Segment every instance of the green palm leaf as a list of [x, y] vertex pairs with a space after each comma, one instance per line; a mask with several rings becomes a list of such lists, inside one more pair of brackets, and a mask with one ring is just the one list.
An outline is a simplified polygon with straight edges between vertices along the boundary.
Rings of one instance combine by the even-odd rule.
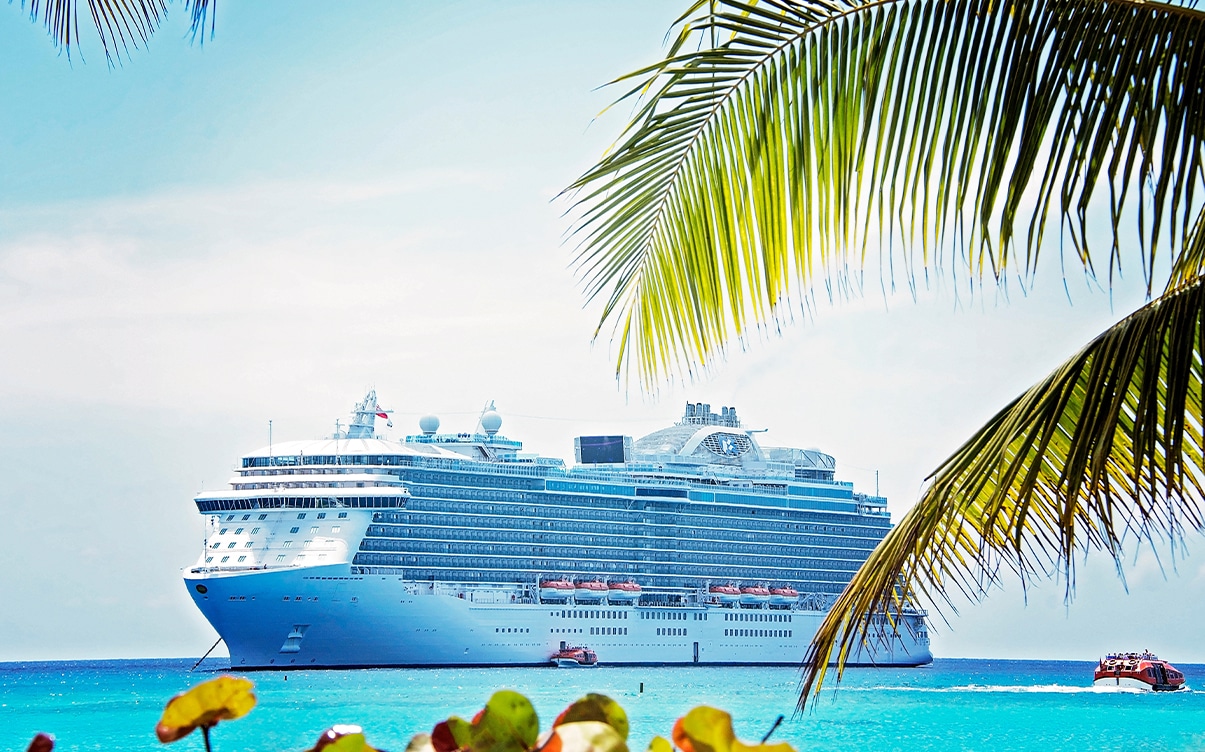
[[[29, 12], [32, 19], [41, 21], [56, 44], [68, 54], [80, 43], [79, 20], [82, 5], [86, 5], [87, 15], [101, 43], [107, 60], [112, 61], [124, 51], [144, 45], [166, 16], [168, 9], [168, 0], [54, 0], [29, 0]], [[185, 11], [190, 15], [192, 36], [203, 35], [207, 20], [212, 35], [216, 21], [216, 0], [184, 0]]]
[[[610, 323], [618, 351], [617, 374], [651, 387], [666, 375], [698, 373], [722, 354], [730, 341], [766, 325], [775, 326], [815, 295], [813, 285], [822, 280], [829, 296], [861, 288], [868, 250], [885, 247], [883, 274], [888, 284], [949, 266], [977, 280], [999, 278], [1011, 268], [1032, 274], [1051, 214], [1085, 270], [1112, 270], [1120, 263], [1120, 224], [1128, 207], [1138, 211], [1141, 260], [1150, 287], [1158, 249], [1181, 250], [1199, 214], [1205, 132], [1205, 12], [1166, 3], [1087, 0], [776, 0], [754, 4], [702, 0], [685, 16], [668, 59], [627, 77], [643, 104], [614, 149], [569, 189], [576, 197], [577, 266], [587, 297], [604, 301], [596, 336]], [[1105, 259], [1089, 249], [1087, 222], [1096, 204], [1111, 217], [1114, 241]], [[1146, 190], [1142, 201], [1130, 200], [1134, 185]]]
[[908, 604], [921, 600], [941, 602], [956, 592], [978, 600], [1004, 570], [1026, 579], [1058, 573], [1065, 575], [1069, 592], [1074, 582], [1074, 555], [1094, 549], [1109, 551], [1120, 569], [1123, 542], [1141, 540], [1170, 542], [1174, 554], [1184, 531], [1201, 529], [1205, 415], [1205, 278], [1197, 281], [1150, 304], [1109, 329], [1046, 378], [1009, 404], [938, 468], [921, 500], [894, 527], [855, 575], [823, 622], [809, 649], [800, 706], [819, 691], [831, 658], [838, 664], [876, 630], [869, 615], [887, 613], [893, 626]]

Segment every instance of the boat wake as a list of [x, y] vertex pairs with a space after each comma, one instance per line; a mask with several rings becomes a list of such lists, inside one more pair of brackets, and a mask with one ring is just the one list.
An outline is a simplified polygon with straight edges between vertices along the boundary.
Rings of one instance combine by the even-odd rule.
[[946, 687], [916, 687], [912, 686], [841, 688], [857, 691], [889, 691], [931, 693], [984, 693], [1037, 694], [1148, 694], [1148, 691], [1130, 687], [1106, 686], [1082, 686], [1051, 684], [1041, 685], [987, 685], [969, 684]]

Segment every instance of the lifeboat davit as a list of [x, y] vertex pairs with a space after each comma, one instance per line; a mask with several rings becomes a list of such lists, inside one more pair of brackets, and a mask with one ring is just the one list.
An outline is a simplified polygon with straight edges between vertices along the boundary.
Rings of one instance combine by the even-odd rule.
[[788, 586], [784, 587], [771, 588], [769, 602], [773, 605], [789, 605], [793, 604], [798, 600], [799, 594], [794, 588]]
[[596, 653], [591, 649], [584, 647], [567, 646], [553, 654], [550, 660], [559, 667], [589, 667], [594, 666], [599, 662]]
[[548, 600], [564, 600], [573, 595], [575, 591], [573, 583], [566, 579], [550, 579], [540, 581], [539, 586], [539, 592], [541, 599]]
[[709, 589], [709, 594], [713, 597], [717, 598], [720, 603], [735, 603], [741, 600], [741, 591], [736, 586], [730, 585], [712, 585]]
[[603, 580], [579, 580], [574, 583], [574, 592], [575, 600], [579, 602], [598, 602], [608, 595], [608, 586]]
[[1116, 686], [1151, 691], [1175, 691], [1185, 687], [1184, 675], [1172, 665], [1149, 652], [1141, 653], [1113, 653], [1100, 660], [1094, 672], [1094, 686]]
[[632, 580], [621, 582], [613, 582], [608, 584], [608, 600], [612, 602], [630, 602], [638, 600], [641, 594], [642, 590], [641, 586]]
[[770, 590], [763, 586], [748, 586], [740, 588], [740, 603], [748, 605], [758, 605], [766, 603], [770, 601], [771, 595]]

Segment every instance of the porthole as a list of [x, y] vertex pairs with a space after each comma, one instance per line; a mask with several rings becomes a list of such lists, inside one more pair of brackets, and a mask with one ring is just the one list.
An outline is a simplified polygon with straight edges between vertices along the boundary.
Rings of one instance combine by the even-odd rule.
[[203, 594], [207, 593], [207, 587], [203, 584], [195, 584], [195, 589], [198, 593]]

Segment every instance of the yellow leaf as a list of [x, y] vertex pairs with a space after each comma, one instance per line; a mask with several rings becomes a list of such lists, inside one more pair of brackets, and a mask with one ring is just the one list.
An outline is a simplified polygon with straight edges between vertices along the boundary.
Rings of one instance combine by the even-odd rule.
[[673, 745], [667, 740], [660, 736], [654, 736], [650, 742], [648, 747], [647, 752], [673, 752]]
[[732, 726], [731, 715], [721, 710], [705, 706], [700, 706], [695, 708], [676, 722], [673, 729], [673, 740], [675, 745], [685, 752], [796, 752], [789, 744], [781, 743], [766, 745], [747, 745], [736, 738]]
[[250, 680], [231, 676], [221, 676], [202, 683], [172, 698], [167, 704], [156, 728], [156, 734], [160, 741], [165, 743], [175, 741], [186, 736], [197, 728], [210, 728], [220, 721], [236, 719], [248, 713], [256, 705], [256, 698], [252, 692], [253, 684]]

